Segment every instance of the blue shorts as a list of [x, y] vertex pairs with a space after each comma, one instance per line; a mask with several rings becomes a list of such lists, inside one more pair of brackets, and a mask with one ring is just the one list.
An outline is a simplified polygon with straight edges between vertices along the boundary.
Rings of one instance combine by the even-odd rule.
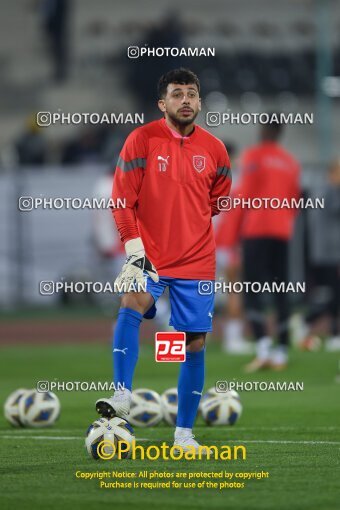
[[214, 306], [214, 293], [206, 294], [200, 294], [198, 290], [199, 288], [199, 280], [181, 279], [166, 277], [160, 277], [158, 283], [153, 282], [151, 278], [147, 276], [147, 283], [146, 290], [151, 294], [155, 301], [152, 307], [144, 314], [144, 318], [151, 319], [155, 317], [157, 309], [155, 305], [158, 299], [164, 292], [167, 286], [169, 288], [169, 292], [171, 311], [169, 325], [174, 327], [177, 331], [192, 332], [208, 332], [212, 331], [212, 322]]

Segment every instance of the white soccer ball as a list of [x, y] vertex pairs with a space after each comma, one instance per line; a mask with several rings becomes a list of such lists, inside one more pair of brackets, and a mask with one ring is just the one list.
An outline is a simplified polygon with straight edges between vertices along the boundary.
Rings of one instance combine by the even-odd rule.
[[131, 408], [128, 417], [129, 422], [134, 426], [141, 427], [149, 427], [158, 424], [163, 418], [163, 414], [160, 395], [155, 391], [148, 389], [137, 389], [132, 392]]
[[[100, 458], [110, 460], [117, 457], [119, 443], [124, 443], [120, 458], [129, 458], [131, 454], [131, 444], [135, 439], [133, 429], [129, 423], [122, 418], [116, 417], [109, 420], [105, 418], [100, 418], [91, 424], [86, 433], [85, 446], [89, 455], [93, 458], [97, 460]], [[126, 447], [125, 443], [129, 444], [129, 448]]]
[[210, 400], [214, 399], [214, 400], [223, 398], [223, 394], [224, 396], [225, 392], [217, 392], [215, 387], [212, 387], [206, 391], [201, 398], [199, 406], [199, 412], [202, 413], [202, 406], [208, 402], [208, 400]]
[[47, 427], [53, 425], [59, 416], [60, 412], [60, 402], [57, 396], [52, 392], [45, 392], [41, 393], [35, 390], [30, 390], [22, 396], [18, 404], [19, 418], [24, 427]]
[[18, 406], [19, 402], [23, 395], [29, 391], [28, 389], [20, 388], [10, 394], [6, 400], [4, 406], [4, 413], [5, 417], [9, 423], [15, 427], [22, 426], [19, 416], [19, 411]]
[[234, 425], [242, 414], [242, 405], [238, 393], [234, 390], [230, 390], [222, 393], [216, 393], [215, 397], [211, 391], [205, 399], [204, 396], [200, 407], [202, 416], [205, 422], [209, 425]]
[[109, 419], [107, 418], [102, 417], [97, 419], [88, 427], [86, 434], [86, 437], [88, 437], [93, 430], [99, 428], [103, 426], [107, 426], [109, 423]]
[[200, 401], [199, 409], [201, 410], [202, 405], [208, 401], [209, 400], [214, 398], [218, 398], [218, 397], [223, 394], [217, 392], [215, 388], [216, 387], [212, 387], [204, 393]]
[[164, 392], [161, 396], [161, 400], [163, 415], [163, 417], [167, 424], [173, 426], [177, 425], [176, 424], [178, 409], [178, 393], [177, 388], [170, 388]]

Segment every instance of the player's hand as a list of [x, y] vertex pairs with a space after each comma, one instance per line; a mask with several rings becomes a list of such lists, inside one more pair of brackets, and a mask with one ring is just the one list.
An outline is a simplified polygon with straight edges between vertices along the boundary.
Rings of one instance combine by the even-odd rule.
[[127, 242], [125, 246], [127, 258], [120, 273], [114, 283], [120, 288], [124, 287], [129, 288], [131, 285], [136, 284], [141, 286], [145, 286], [145, 272], [156, 284], [159, 280], [157, 270], [145, 254], [144, 247], [140, 238], [136, 238]]

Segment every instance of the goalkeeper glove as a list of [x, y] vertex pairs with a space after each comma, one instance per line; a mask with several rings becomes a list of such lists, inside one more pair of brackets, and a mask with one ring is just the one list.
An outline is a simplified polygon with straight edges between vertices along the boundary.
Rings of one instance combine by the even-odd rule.
[[115, 281], [115, 285], [119, 288], [124, 288], [128, 289], [135, 283], [138, 285], [145, 286], [145, 280], [144, 271], [156, 284], [159, 280], [156, 268], [154, 266], [146, 256], [143, 244], [141, 238], [136, 238], [126, 242], [125, 247], [127, 258], [121, 271]]

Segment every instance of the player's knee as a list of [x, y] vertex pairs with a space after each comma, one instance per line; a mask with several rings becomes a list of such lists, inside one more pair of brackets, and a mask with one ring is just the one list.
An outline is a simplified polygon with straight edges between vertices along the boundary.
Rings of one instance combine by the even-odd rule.
[[198, 352], [204, 349], [205, 343], [206, 333], [198, 332], [200, 333], [194, 332], [187, 332], [186, 335], [186, 348], [188, 352]]
[[150, 305], [150, 300], [145, 297], [146, 296], [141, 297], [139, 293], [127, 293], [122, 296], [121, 301], [121, 308], [129, 308], [138, 312], [144, 315], [144, 314], [150, 307], [152, 303], [152, 299]]
[[133, 295], [128, 294], [124, 294], [121, 299], [121, 307], [124, 308], [129, 308], [136, 311], [140, 311], [139, 308], [140, 308], [137, 301]]

